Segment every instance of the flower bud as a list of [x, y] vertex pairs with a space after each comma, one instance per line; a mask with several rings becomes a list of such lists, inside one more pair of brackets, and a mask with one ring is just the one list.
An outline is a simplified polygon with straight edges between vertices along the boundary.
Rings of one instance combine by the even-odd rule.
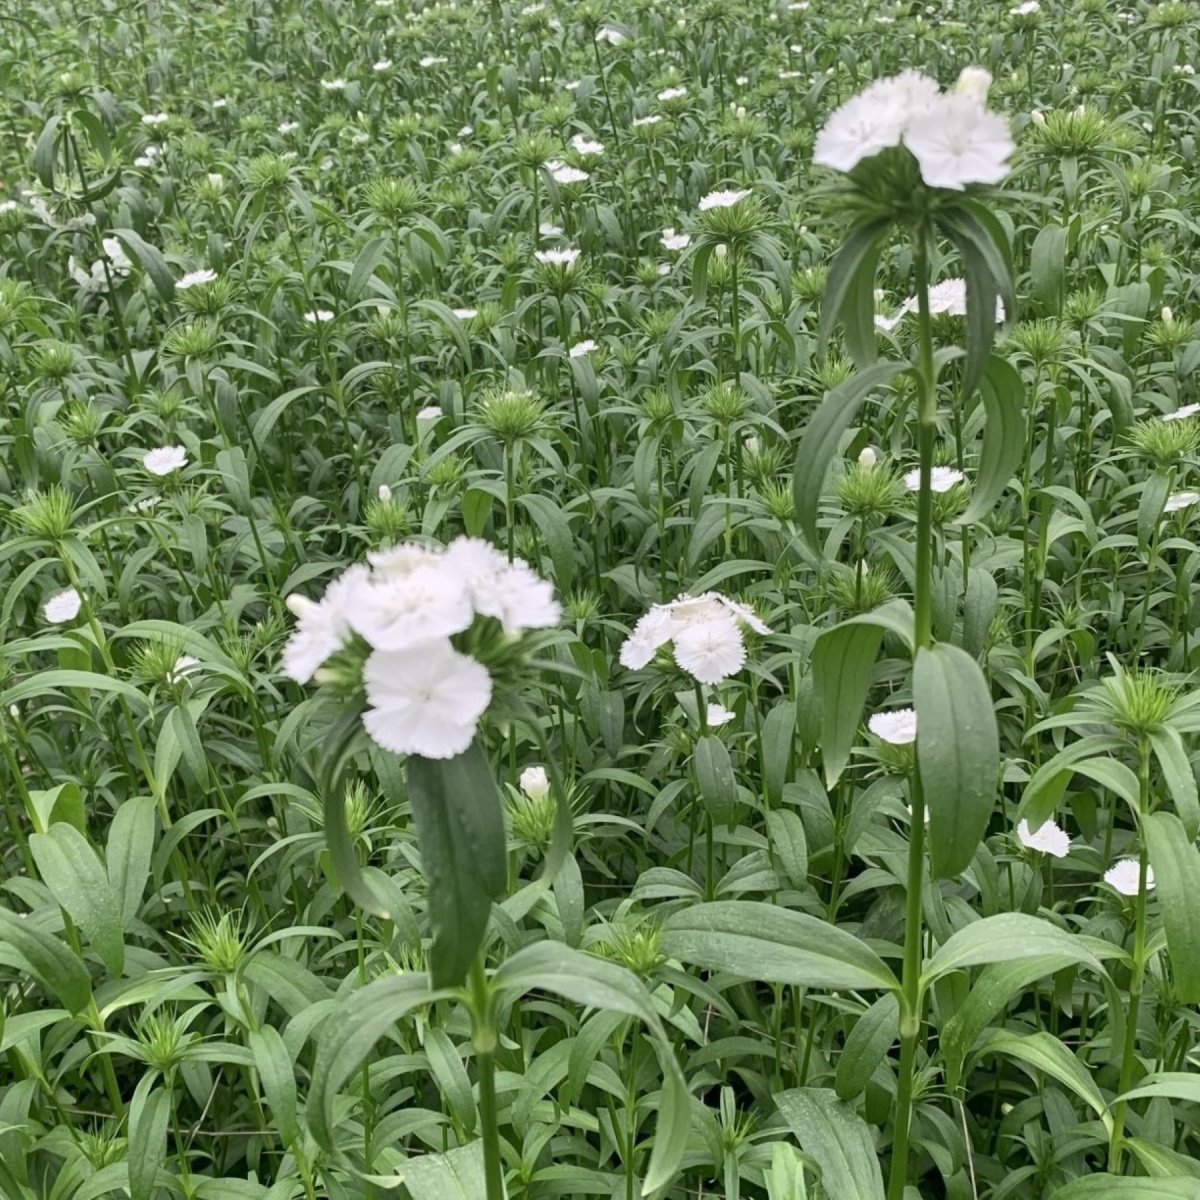
[[735, 113], [737, 120], [744, 120], [747, 114], [745, 106], [737, 106]]
[[519, 786], [521, 791], [532, 800], [543, 800], [549, 795], [550, 787], [546, 769], [541, 766], [532, 766], [523, 770], [519, 778]]
[[718, 243], [715, 248], [716, 257], [723, 259], [727, 256], [728, 250], [728, 246], [724, 243]]
[[747, 436], [743, 442], [743, 447], [746, 453], [752, 455], [757, 455], [760, 451], [760, 442], [758, 438], [754, 436]]
[[1044, 127], [1046, 123], [1045, 115], [1039, 110], [1034, 110], [1031, 114], [1031, 119], [1033, 123], [1039, 127]]
[[378, 498], [381, 503], [390, 503], [393, 497], [392, 489], [387, 484], [381, 484], [378, 489]]
[[867, 446], [862, 450], [858, 456], [858, 463], [861, 469], [868, 471], [874, 468], [878, 460], [877, 454], [873, 447]]
[[1161, 319], [1164, 324], [1172, 324], [1174, 319], [1172, 309], [1168, 306], [1164, 306], [1161, 311]]
[[955, 85], [954, 90], [957, 94], [965, 95], [982, 103], [986, 102], [992, 79], [991, 73], [984, 68], [977, 66], [968, 66], [962, 70]]

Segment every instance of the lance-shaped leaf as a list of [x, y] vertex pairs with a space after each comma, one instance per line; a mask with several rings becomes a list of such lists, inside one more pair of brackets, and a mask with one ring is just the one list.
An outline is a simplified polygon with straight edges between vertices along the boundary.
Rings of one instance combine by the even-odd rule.
[[980, 384], [981, 397], [986, 415], [982, 449], [969, 507], [958, 521], [965, 524], [978, 521], [988, 514], [1021, 463], [1024, 454], [1026, 437], [1025, 386], [1020, 374], [1012, 364], [992, 354]]
[[842, 1200], [884, 1200], [884, 1185], [874, 1138], [868, 1126], [852, 1107], [838, 1099], [835, 1093], [827, 1089], [801, 1088], [783, 1092], [775, 1097], [780, 1114], [795, 1131], [802, 1148], [818, 1165], [825, 1195]]
[[823, 297], [818, 337], [817, 357], [823, 357], [835, 324], [841, 319], [845, 330], [847, 347], [860, 370], [869, 367], [875, 362], [874, 297], [875, 274], [881, 252], [890, 228], [889, 220], [881, 218], [862, 222], [852, 229], [831, 263]]
[[1200, 1003], [1200, 854], [1179, 818], [1172, 813], [1160, 812], [1144, 817], [1142, 826], [1160, 904], [1177, 994], [1184, 1004]]

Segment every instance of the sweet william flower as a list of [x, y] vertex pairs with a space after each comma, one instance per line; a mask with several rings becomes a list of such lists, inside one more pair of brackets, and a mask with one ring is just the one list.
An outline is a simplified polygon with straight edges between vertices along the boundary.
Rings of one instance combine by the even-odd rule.
[[868, 722], [868, 728], [875, 736], [892, 745], [904, 745], [913, 743], [917, 736], [917, 715], [911, 707], [872, 714]]
[[735, 190], [719, 190], [708, 193], [699, 201], [699, 210], [703, 212], [714, 209], [731, 207], [750, 195], [750, 189]]
[[[936, 466], [931, 469], [930, 482], [930, 490], [936, 493], [943, 493], [948, 491], [957, 484], [962, 483], [965, 478], [964, 474], [956, 469], [942, 466]], [[917, 468], [906, 473], [902, 479], [906, 488], [911, 491], [917, 491], [920, 487], [920, 470]]]
[[[1138, 895], [1140, 882], [1140, 865], [1138, 859], [1125, 859], [1117, 862], [1104, 874], [1104, 882], [1124, 896], [1133, 897]], [[1153, 867], [1147, 867], [1146, 890], [1151, 890], [1155, 887]]]
[[44, 618], [49, 622], [55, 624], [62, 624], [74, 620], [81, 610], [82, 604], [82, 596], [73, 588], [68, 588], [53, 595], [43, 603], [42, 611]]
[[674, 636], [674, 651], [677, 664], [701, 683], [714, 684], [738, 672], [745, 663], [746, 655], [744, 641], [735, 621], [728, 618], [691, 625]]
[[492, 684], [488, 671], [476, 660], [453, 649], [448, 640], [425, 641], [400, 650], [374, 650], [363, 669], [363, 681], [369, 707], [362, 716], [367, 734], [380, 746], [396, 754], [416, 755], [432, 759], [450, 759], [466, 751], [474, 738], [476, 724], [491, 702]]
[[597, 343], [591, 339], [585, 339], [571, 346], [569, 350], [569, 357], [572, 359], [577, 359], [585, 357], [597, 349]]
[[359, 595], [369, 586], [369, 573], [365, 567], [358, 565], [351, 567], [329, 585], [319, 603], [297, 593], [286, 597], [286, 605], [299, 621], [284, 649], [282, 666], [284, 674], [299, 684], [306, 683], [329, 658], [343, 647], [350, 634], [347, 612], [358, 604]]
[[218, 277], [216, 272], [210, 269], [202, 268], [185, 274], [177, 281], [175, 286], [177, 291], [184, 291], [196, 286], [214, 282]]
[[578, 259], [580, 252], [577, 248], [568, 247], [568, 248], [537, 251], [534, 256], [538, 262], [544, 264], [568, 266], [573, 265]]
[[668, 227], [663, 230], [660, 240], [665, 249], [669, 251], [682, 251], [690, 245], [691, 239], [687, 233], [677, 233], [673, 227]]
[[1195, 416], [1200, 413], [1200, 403], [1194, 403], [1183, 406], [1171, 413], [1164, 414], [1161, 419], [1165, 421], [1173, 421], [1184, 420]]
[[153, 449], [145, 453], [142, 459], [143, 466], [151, 474], [158, 477], [164, 477], [187, 466], [187, 456], [186, 449], [179, 445], [174, 445]]
[[473, 613], [471, 598], [461, 579], [434, 558], [428, 565], [421, 565], [399, 578], [382, 577], [360, 591], [355, 608], [346, 615], [350, 626], [376, 650], [405, 650], [419, 643], [447, 637], [464, 630], [471, 624]]
[[949, 94], [939, 97], [934, 107], [920, 119], [911, 121], [905, 132], [905, 143], [916, 159], [924, 181], [928, 186], [960, 191], [970, 184], [996, 184], [1004, 179], [1009, 170], [1008, 161], [1015, 149], [1006, 119], [988, 110], [972, 95]]
[[524, 769], [519, 776], [519, 787], [522, 793], [532, 800], [543, 800], [549, 795], [550, 785], [545, 766], [532, 766]]
[[1200, 493], [1188, 490], [1173, 493], [1169, 495], [1164, 505], [1163, 513], [1172, 513], [1184, 510], [1200, 502]]
[[1057, 858], [1065, 858], [1070, 849], [1070, 837], [1052, 820], [1044, 821], [1036, 831], [1031, 831], [1027, 820], [1023, 819], [1017, 825], [1016, 833], [1018, 840], [1025, 848], [1045, 853]]
[[986, 102], [993, 79], [991, 73], [984, 68], [977, 66], [968, 66], [961, 71], [955, 85], [954, 91], [958, 94], [969, 96], [982, 104]]

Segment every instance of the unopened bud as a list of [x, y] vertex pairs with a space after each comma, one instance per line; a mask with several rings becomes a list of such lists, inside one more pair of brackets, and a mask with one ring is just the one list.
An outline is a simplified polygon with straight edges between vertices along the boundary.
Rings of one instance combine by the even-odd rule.
[[961, 71], [954, 89], [957, 94], [964, 95], [983, 103], [986, 101], [992, 81], [992, 74], [984, 68], [977, 66], [968, 66]]
[[867, 445], [860, 453], [857, 460], [860, 468], [866, 471], [870, 471], [877, 465], [878, 458], [877, 454], [873, 447]]
[[549, 795], [550, 787], [546, 769], [541, 766], [535, 766], [524, 769], [519, 778], [520, 790], [529, 798], [536, 801], [544, 799]]
[[745, 106], [737, 106], [735, 113], [738, 120], [744, 120], [747, 114]]
[[754, 436], [747, 436], [743, 442], [743, 446], [746, 453], [752, 455], [757, 455], [760, 451], [760, 442], [758, 438]]
[[715, 248], [715, 253], [718, 258], [725, 258], [728, 252], [728, 246], [724, 243], [718, 243]]
[[382, 503], [390, 503], [393, 497], [392, 489], [387, 484], [381, 484], [378, 489], [378, 500]]
[[1164, 324], [1172, 324], [1174, 319], [1172, 309], [1168, 306], [1164, 306], [1161, 311], [1161, 319]]
[[1045, 115], [1039, 110], [1034, 110], [1031, 114], [1031, 119], [1034, 124], [1040, 127], [1044, 127], [1046, 123]]

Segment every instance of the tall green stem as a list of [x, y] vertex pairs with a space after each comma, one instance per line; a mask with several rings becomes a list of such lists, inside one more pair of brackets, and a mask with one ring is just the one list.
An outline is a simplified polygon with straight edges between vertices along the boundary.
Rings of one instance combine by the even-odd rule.
[[495, 1021], [494, 999], [486, 978], [482, 950], [472, 966], [468, 980], [474, 1028], [473, 1037], [479, 1084], [479, 1110], [484, 1156], [486, 1200], [505, 1200], [504, 1179], [500, 1148], [496, 1099], [494, 1054], [499, 1041]]
[[[887, 1200], [903, 1200], [907, 1178], [916, 1051], [921, 1029], [922, 889], [924, 862], [925, 806], [919, 771], [915, 762], [910, 787], [912, 806], [907, 877], [906, 916], [900, 1018], [901, 1049], [896, 1113]], [[929, 295], [929, 271], [926, 230], [922, 228], [916, 236], [915, 257], [917, 284], [919, 341], [918, 346], [918, 414], [919, 490], [918, 494], [915, 603], [915, 653], [931, 644], [931, 609], [933, 553], [933, 522], [931, 478], [937, 405]]]

